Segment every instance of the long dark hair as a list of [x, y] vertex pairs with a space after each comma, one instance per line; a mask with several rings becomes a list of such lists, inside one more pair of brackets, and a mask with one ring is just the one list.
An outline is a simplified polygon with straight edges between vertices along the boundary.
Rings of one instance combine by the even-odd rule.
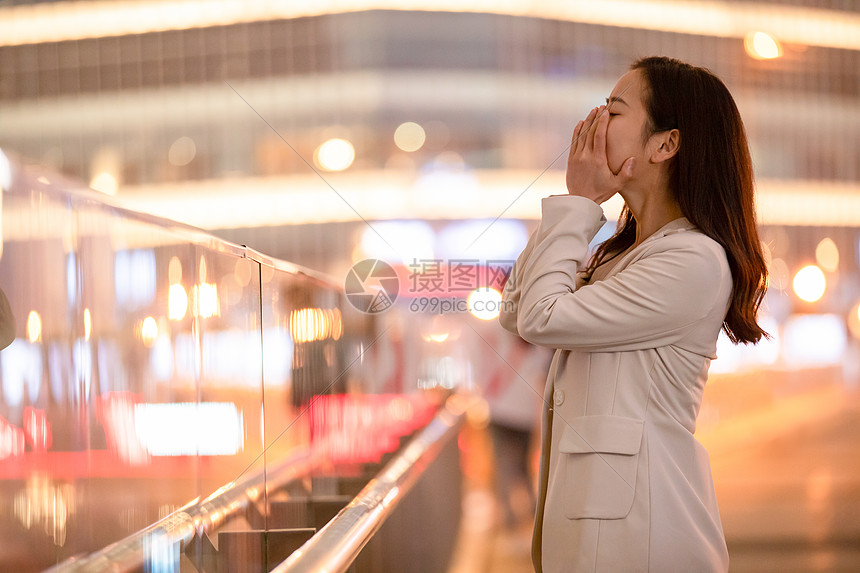
[[[731, 302], [722, 327], [733, 343], [755, 343], [768, 334], [757, 324], [757, 313], [766, 291], [767, 269], [758, 234], [755, 211], [753, 173], [745, 129], [734, 100], [723, 82], [708, 70], [666, 57], [648, 57], [636, 61], [630, 68], [642, 72], [646, 87], [643, 101], [649, 117], [644, 138], [663, 131], [679, 129], [681, 143], [677, 155], [670, 160], [668, 168], [670, 191], [685, 217], [705, 234], [720, 243], [726, 252], [733, 279]], [[585, 271], [589, 277], [599, 265], [617, 256], [636, 241], [636, 221], [626, 204], [621, 213], [616, 233], [597, 248]]]

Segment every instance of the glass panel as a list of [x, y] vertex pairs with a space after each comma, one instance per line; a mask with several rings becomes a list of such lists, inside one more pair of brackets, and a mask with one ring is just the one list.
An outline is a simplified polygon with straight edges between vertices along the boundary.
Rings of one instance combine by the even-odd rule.
[[73, 217], [68, 202], [48, 193], [44, 184], [20, 180], [17, 172], [12, 187], [5, 181], [5, 158], [0, 154], [0, 180], [2, 208], [2, 250], [0, 254], [0, 287], [8, 300], [8, 312], [2, 313], [3, 349], [0, 353], [0, 487], [4, 501], [0, 515], [0, 537], [3, 541], [1, 570], [25, 571], [51, 564], [63, 555], [80, 547], [77, 538], [88, 529], [75, 527], [87, 510], [80, 503], [82, 490], [74, 475], [88, 466], [87, 451], [91, 439], [86, 398], [81, 395], [91, 380], [91, 358], [83, 349], [84, 324], [79, 320]]
[[262, 426], [263, 407], [262, 396], [262, 360], [260, 326], [260, 278], [259, 263], [230, 253], [198, 248], [196, 260], [197, 281], [190, 299], [198, 301], [198, 318], [201, 353], [201, 380], [199, 398], [200, 423], [199, 428], [202, 493], [207, 496], [223, 485], [239, 478], [262, 474], [264, 468]]
[[406, 311], [406, 299], [383, 312], [355, 308], [337, 283], [287, 263], [276, 262], [193, 229], [113, 207], [91, 192], [67, 191], [75, 185], [13, 162], [14, 181], [6, 181], [6, 158], [0, 154], [2, 228], [0, 232], [0, 338], [6, 346], [0, 355], [0, 490], [9, 503], [0, 506], [0, 570], [39, 571], [70, 558], [89, 559], [98, 551], [109, 561], [119, 556], [152, 571], [198, 571], [211, 569], [213, 561], [275, 565], [331, 518], [363, 487], [410, 435], [429, 421], [441, 397], [469, 376], [468, 345], [439, 346], [433, 339], [434, 318]]
[[[8, 503], [0, 514], [0, 530], [4, 542], [0, 570], [37, 571], [74, 556], [90, 553], [132, 535], [187, 504], [205, 498], [242, 475], [262, 474], [262, 377], [259, 264], [244, 257], [243, 250], [205, 235], [107, 206], [93, 196], [63, 193], [43, 176], [16, 167], [14, 184], [3, 185], [0, 282], [16, 325], [0, 358], [0, 487]], [[138, 535], [137, 543], [153, 570], [179, 570], [179, 540]], [[10, 313], [0, 304], [4, 340]]]

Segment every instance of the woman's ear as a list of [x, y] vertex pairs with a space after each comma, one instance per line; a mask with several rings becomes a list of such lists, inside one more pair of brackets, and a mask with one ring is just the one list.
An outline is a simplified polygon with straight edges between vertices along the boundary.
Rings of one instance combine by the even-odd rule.
[[651, 163], [659, 163], [667, 161], [676, 155], [680, 148], [680, 133], [678, 129], [673, 129], [656, 134], [655, 139], [655, 145], [651, 154]]

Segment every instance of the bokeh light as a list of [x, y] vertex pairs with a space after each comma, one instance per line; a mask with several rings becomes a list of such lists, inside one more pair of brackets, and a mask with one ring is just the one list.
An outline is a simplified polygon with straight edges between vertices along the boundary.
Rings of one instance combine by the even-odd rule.
[[831, 272], [837, 271], [839, 264], [839, 251], [834, 241], [830, 238], [826, 236], [817, 246], [815, 252], [815, 257], [818, 264], [824, 271]]
[[83, 313], [84, 333], [84, 337], [87, 342], [90, 338], [92, 329], [92, 324], [91, 313], [89, 308], [85, 308]]
[[826, 280], [823, 272], [817, 265], [809, 265], [799, 270], [796, 274], [793, 281], [793, 287], [795, 292], [798, 297], [807, 302], [815, 302], [821, 299], [826, 289]]
[[35, 343], [41, 341], [42, 329], [42, 323], [40, 315], [37, 311], [33, 310], [28, 314], [27, 325], [27, 335], [30, 342]]
[[754, 59], [760, 60], [773, 59], [780, 57], [783, 53], [782, 47], [778, 40], [767, 33], [758, 31], [759, 32], [751, 32], [745, 37], [744, 44], [747, 54]]
[[248, 259], [240, 258], [236, 260], [233, 274], [235, 281], [240, 287], [244, 287], [248, 286], [251, 280], [253, 268], [252, 269], [252, 264]]
[[154, 343], [158, 336], [158, 327], [156, 321], [152, 316], [148, 316], [141, 322], [140, 331], [141, 339], [146, 347], [150, 347]]
[[168, 296], [168, 315], [171, 320], [180, 320], [184, 318], [187, 312], [188, 298], [187, 294], [183, 286], [179, 283], [170, 285]]
[[499, 316], [502, 302], [502, 295], [498, 290], [487, 287], [473, 290], [468, 296], [468, 304], [469, 312], [477, 318], [487, 321], [495, 319]]
[[170, 285], [176, 284], [180, 282], [182, 277], [182, 267], [181, 262], [177, 256], [173, 256], [170, 260], [168, 266], [168, 280]]
[[1, 149], [0, 152], [0, 191], [6, 190], [10, 188], [12, 180], [12, 174], [11, 165], [8, 159]]
[[171, 164], [175, 166], [184, 166], [190, 163], [196, 157], [196, 146], [194, 140], [187, 136], [182, 136], [173, 142], [170, 147], [168, 153], [168, 159]]
[[297, 344], [330, 339], [339, 340], [343, 333], [342, 316], [339, 309], [306, 308], [292, 311], [289, 318], [289, 330], [292, 338]]
[[424, 144], [426, 140], [426, 136], [425, 131], [422, 126], [414, 122], [406, 122], [399, 125], [394, 132], [394, 141], [398, 148], [407, 152], [413, 152], [419, 150]]
[[118, 188], [118, 182], [116, 178], [113, 174], [106, 172], [100, 172], [93, 177], [90, 182], [90, 187], [95, 190], [110, 195], [116, 195]]
[[347, 140], [338, 138], [334, 138], [325, 142], [318, 147], [314, 154], [314, 160], [317, 166], [328, 171], [341, 171], [347, 169], [353, 162], [355, 158], [355, 150], [352, 144]]
[[114, 195], [117, 193], [120, 181], [120, 177], [123, 167], [123, 159], [115, 145], [108, 145], [100, 148], [92, 157], [89, 165], [90, 187], [100, 192], [110, 195]]
[[209, 318], [220, 315], [220, 304], [217, 287], [214, 283], [202, 282], [199, 286], [195, 285], [192, 289], [193, 308], [195, 315], [204, 318]]

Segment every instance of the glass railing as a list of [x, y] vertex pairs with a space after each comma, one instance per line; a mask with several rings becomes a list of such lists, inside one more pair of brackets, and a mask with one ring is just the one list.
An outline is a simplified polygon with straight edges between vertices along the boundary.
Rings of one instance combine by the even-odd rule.
[[[183, 225], [124, 209], [75, 183], [16, 163], [0, 153], [2, 228], [0, 232], [0, 285], [9, 307], [0, 314], [9, 343], [0, 354], [0, 571], [30, 572], [48, 568], [93, 570], [202, 571], [222, 567], [215, 562], [276, 564], [328, 522], [409, 439], [432, 420], [453, 384], [403, 383], [419, 376], [405, 373], [395, 353], [411, 354], [408, 364], [427, 364], [414, 318], [398, 312], [362, 313], [347, 302], [342, 285], [318, 273], [281, 262]], [[460, 496], [448, 486], [448, 530], [455, 536]], [[445, 473], [458, 474], [458, 463], [446, 463]], [[397, 332], [395, 344], [383, 333]]]

